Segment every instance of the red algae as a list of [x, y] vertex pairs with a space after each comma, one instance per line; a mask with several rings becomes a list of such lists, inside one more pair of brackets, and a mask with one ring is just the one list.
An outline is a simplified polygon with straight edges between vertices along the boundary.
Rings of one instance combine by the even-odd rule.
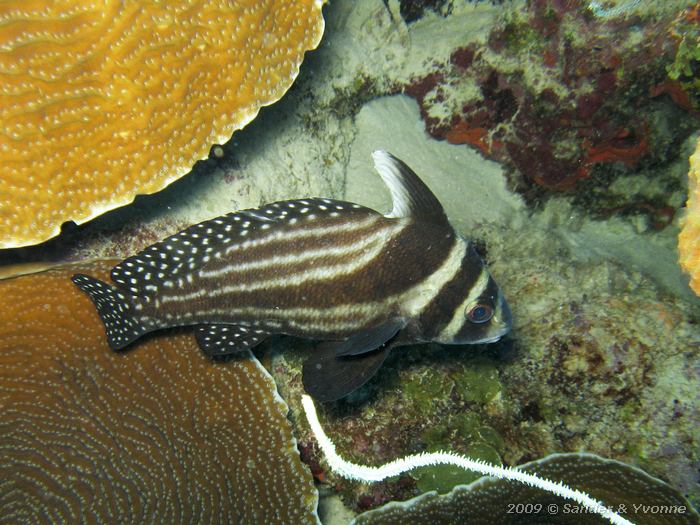
[[[536, 187], [551, 192], [574, 192], [604, 164], [615, 164], [616, 173], [632, 172], [644, 163], [661, 163], [667, 152], [665, 146], [656, 144], [653, 114], [665, 94], [691, 119], [698, 118], [681, 86], [668, 80], [665, 67], [672, 62], [677, 44], [668, 37], [674, 25], [673, 16], [642, 20], [638, 15], [601, 20], [592, 15], [582, 0], [532, 0], [523, 10], [507, 12], [493, 29], [483, 47], [472, 44], [457, 48], [451, 53], [449, 61], [423, 77], [411, 80], [402, 90], [418, 101], [427, 131], [435, 138], [476, 148], [485, 156], [506, 164], [515, 185], [525, 192]], [[675, 149], [689, 132], [677, 123]], [[460, 108], [445, 118], [445, 108]], [[435, 105], [443, 105], [442, 111], [434, 111]], [[465, 85], [473, 86], [467, 90], [460, 89]]]

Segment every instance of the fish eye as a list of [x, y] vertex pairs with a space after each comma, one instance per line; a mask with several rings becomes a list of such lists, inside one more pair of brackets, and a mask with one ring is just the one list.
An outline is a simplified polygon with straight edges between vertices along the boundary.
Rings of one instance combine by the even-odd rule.
[[493, 314], [493, 309], [489, 305], [483, 304], [476, 304], [468, 310], [467, 314], [467, 318], [472, 322], [477, 323], [484, 323], [488, 321], [492, 318]]

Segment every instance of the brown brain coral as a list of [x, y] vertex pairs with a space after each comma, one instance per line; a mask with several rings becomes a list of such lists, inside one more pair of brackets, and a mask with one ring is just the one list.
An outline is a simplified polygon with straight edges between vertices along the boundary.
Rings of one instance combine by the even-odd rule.
[[57, 2], [14, 0], [0, 3], [0, 249], [39, 243], [58, 234], [62, 223], [70, 220], [81, 223], [118, 206], [131, 202], [136, 194], [156, 192], [190, 170], [196, 160], [206, 157], [212, 144], [225, 142], [256, 115], [260, 108], [279, 99], [295, 79], [305, 51], [317, 46], [324, 28], [320, 0], [215, 0], [195, 3], [179, 0], [164, 2], [81, 1], [67, 0]]
[[681, 266], [691, 277], [690, 285], [696, 294], [700, 297], [700, 139], [694, 153], [690, 158], [690, 168], [688, 176], [688, 196], [686, 216], [684, 217], [681, 231], [679, 235], [679, 261]]
[[203, 355], [190, 334], [154, 337], [128, 352], [116, 353], [107, 348], [104, 332], [93, 305], [69, 280], [74, 271], [98, 273], [105, 279], [113, 261], [0, 280], [0, 515], [3, 523], [28, 524], [82, 523], [253, 524], [317, 524], [315, 511], [317, 496], [311, 475], [301, 463], [286, 415], [287, 407], [276, 394], [274, 382], [253, 358], [214, 364]]

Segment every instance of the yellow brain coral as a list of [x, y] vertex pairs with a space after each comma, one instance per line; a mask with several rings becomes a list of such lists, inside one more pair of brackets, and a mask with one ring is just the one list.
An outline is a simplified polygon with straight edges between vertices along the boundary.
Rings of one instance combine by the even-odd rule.
[[694, 153], [690, 158], [690, 169], [688, 177], [688, 197], [686, 214], [679, 237], [679, 261], [681, 266], [691, 277], [690, 285], [696, 294], [700, 297], [700, 139]]
[[117, 353], [107, 347], [103, 327], [91, 301], [69, 281], [74, 271], [99, 274], [105, 280], [114, 262], [103, 262], [0, 280], [0, 516], [3, 523], [40, 525], [61, 523], [110, 524], [315, 524], [317, 495], [310, 472], [301, 462], [286, 414], [288, 408], [276, 394], [274, 382], [255, 360], [248, 357], [217, 364], [203, 356], [190, 333], [153, 337], [129, 351]]
[[305, 52], [318, 44], [324, 28], [320, 0], [213, 0], [194, 3], [184, 0], [162, 2], [67, 0], [53, 2], [19, 0], [0, 2], [0, 249], [35, 244], [59, 234], [61, 223], [71, 220], [81, 223], [115, 207], [131, 202], [136, 194], [156, 192], [190, 170], [196, 160], [206, 157], [212, 144], [225, 142], [256, 115], [260, 107], [278, 100], [294, 81]]

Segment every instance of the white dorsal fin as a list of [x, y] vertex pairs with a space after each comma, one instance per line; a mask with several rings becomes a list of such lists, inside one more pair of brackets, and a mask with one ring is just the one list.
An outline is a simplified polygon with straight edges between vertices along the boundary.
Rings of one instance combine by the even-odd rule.
[[378, 172], [387, 186], [391, 194], [394, 209], [385, 217], [390, 218], [412, 217], [435, 222], [447, 222], [443, 207], [433, 193], [405, 163], [384, 150], [377, 150], [372, 153], [375, 168]]

